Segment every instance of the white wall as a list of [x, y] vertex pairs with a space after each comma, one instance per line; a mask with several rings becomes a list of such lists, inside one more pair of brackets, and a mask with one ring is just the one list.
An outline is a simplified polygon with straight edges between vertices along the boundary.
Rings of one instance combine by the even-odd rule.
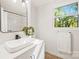
[[[45, 5], [39, 6], [38, 9], [38, 20], [37, 18], [38, 22], [38, 26], [37, 31], [38, 29], [38, 33], [37, 37], [41, 39], [45, 40], [46, 44], [46, 51], [51, 52], [49, 53], [56, 54], [56, 56], [59, 52], [57, 50], [57, 38], [58, 40], [57, 36], [57, 32], [54, 28], [53, 26], [54, 14], [54, 9], [57, 7], [65, 5], [70, 4], [79, 0], [59, 0], [55, 1], [57, 0], [53, 1]], [[77, 38], [79, 38], [79, 34], [78, 30], [76, 30], [68, 29], [70, 30], [66, 29], [66, 31], [71, 31], [73, 36], [73, 51], [75, 51], [75, 53], [79, 53], [79, 46], [78, 48], [79, 43], [79, 39]], [[60, 29], [58, 30], [65, 31], [64, 29], [62, 30]], [[70, 56], [68, 58], [71, 56], [67, 55]]]
[[37, 19], [37, 13], [38, 15], [37, 7], [33, 5], [32, 6], [32, 11], [31, 15], [32, 13], [31, 25], [32, 26], [33, 26], [35, 31], [35, 35], [34, 35], [36, 38], [37, 34], [37, 30], [38, 32], [37, 28], [38, 24]]

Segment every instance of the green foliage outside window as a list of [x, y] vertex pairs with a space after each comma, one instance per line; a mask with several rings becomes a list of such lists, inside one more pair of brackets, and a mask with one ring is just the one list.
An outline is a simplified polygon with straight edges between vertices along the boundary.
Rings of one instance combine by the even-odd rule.
[[78, 24], [77, 17], [73, 16], [68, 16], [61, 18], [62, 17], [55, 18], [55, 22], [54, 26], [57, 27], [78, 27]]
[[55, 16], [54, 27], [72, 27], [70, 28], [74, 27], [78, 27], [78, 2], [74, 3], [64, 6], [60, 7], [59, 7], [55, 9]]

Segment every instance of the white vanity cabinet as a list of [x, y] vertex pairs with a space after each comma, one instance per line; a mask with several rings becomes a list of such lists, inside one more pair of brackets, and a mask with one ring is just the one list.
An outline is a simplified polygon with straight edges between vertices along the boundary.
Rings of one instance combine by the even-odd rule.
[[[16, 59], [28, 59], [31, 58], [31, 59], [45, 59], [45, 43], [43, 41], [40, 40], [36, 40], [36, 42], [33, 43], [37, 46], [35, 48], [34, 51], [33, 51], [32, 56], [30, 56], [32, 50], [28, 51], [18, 57]], [[29, 55], [30, 57], [28, 57]], [[27, 52], [29, 52], [27, 53]], [[28, 58], [27, 58], [28, 57]]]

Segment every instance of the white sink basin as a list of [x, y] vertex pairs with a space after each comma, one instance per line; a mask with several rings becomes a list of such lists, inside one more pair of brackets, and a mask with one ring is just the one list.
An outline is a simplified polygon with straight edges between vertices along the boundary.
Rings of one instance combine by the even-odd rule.
[[20, 50], [33, 44], [32, 40], [33, 42], [33, 39], [29, 38], [22, 38], [18, 40], [15, 40], [9, 41], [5, 43], [5, 47], [8, 52], [12, 53], [16, 52]]

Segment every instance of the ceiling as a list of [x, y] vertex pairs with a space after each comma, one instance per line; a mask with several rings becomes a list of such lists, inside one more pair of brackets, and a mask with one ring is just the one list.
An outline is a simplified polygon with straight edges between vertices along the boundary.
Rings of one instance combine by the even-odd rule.
[[33, 5], [38, 6], [43, 5], [52, 1], [53, 0], [32, 0]]
[[[22, 0], [1, 0], [0, 3], [1, 1], [1, 6], [5, 9], [9, 11], [10, 11], [20, 14], [25, 15], [26, 13], [26, 7], [22, 4]], [[50, 2], [53, 0], [32, 0], [32, 4], [35, 6], [39, 6]], [[15, 2], [16, 2], [16, 3], [15, 4]]]

